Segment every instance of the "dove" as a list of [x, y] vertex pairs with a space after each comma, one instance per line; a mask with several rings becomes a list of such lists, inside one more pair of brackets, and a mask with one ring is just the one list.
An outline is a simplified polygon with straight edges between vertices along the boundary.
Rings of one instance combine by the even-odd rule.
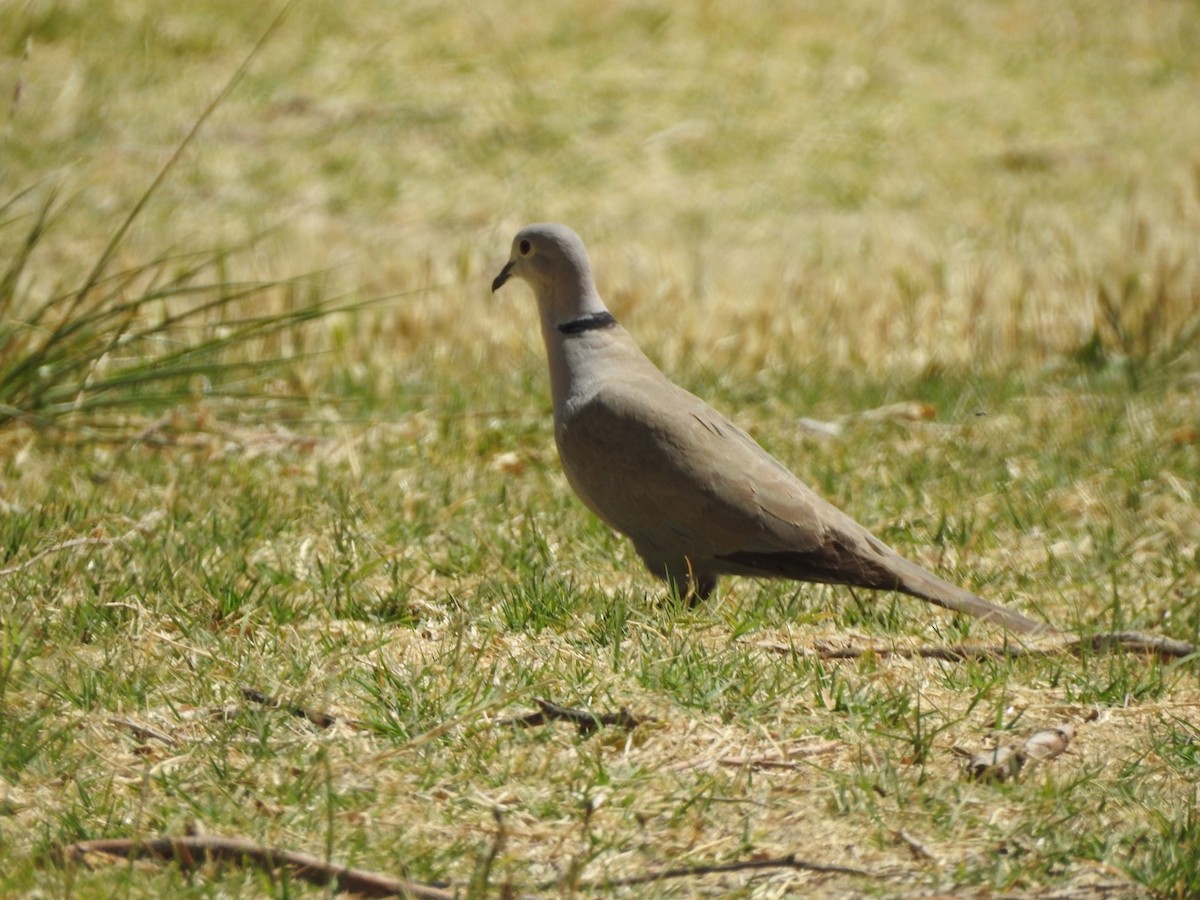
[[730, 419], [667, 378], [640, 349], [607, 308], [597, 290], [585, 245], [575, 232], [562, 224], [542, 223], [521, 228], [512, 242], [510, 257], [492, 283], [493, 294], [512, 279], [524, 280], [535, 296], [548, 363], [556, 445], [566, 479], [581, 501], [606, 524], [628, 537], [649, 571], [693, 603], [709, 598], [722, 575], [765, 577], [899, 592], [1025, 635], [1053, 631], [1050, 627], [984, 599], [929, 572], [896, 553], [849, 516], [819, 496]]

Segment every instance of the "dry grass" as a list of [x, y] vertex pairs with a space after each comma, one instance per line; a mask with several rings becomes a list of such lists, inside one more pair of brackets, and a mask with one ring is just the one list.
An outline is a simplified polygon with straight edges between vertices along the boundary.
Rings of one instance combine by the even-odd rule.
[[[794, 872], [729, 875], [624, 890], [630, 895], [897, 896], [956, 890], [986, 895], [1187, 896], [1200, 889], [1195, 821], [1200, 709], [1193, 666], [1126, 657], [949, 663], [868, 656], [834, 663], [803, 652], [823, 641], [878, 646], [989, 640], [988, 634], [907, 600], [734, 580], [714, 604], [691, 612], [666, 605], [629, 550], [569, 498], [550, 440], [542, 358], [526, 297], [487, 294], [515, 227], [537, 218], [570, 222], [589, 242], [605, 297], [656, 360], [740, 420], [815, 486], [906, 553], [988, 595], [1077, 631], [1132, 627], [1200, 640], [1197, 324], [1200, 320], [1199, 14], [1192, 3], [824, 3], [762, 12], [731, 3], [544, 6], [301, 2], [135, 225], [115, 263], [126, 270], [175, 253], [249, 244], [221, 262], [228, 280], [304, 280], [316, 299], [402, 296], [235, 349], [235, 360], [293, 356], [279, 379], [308, 402], [299, 410], [185, 399], [161, 417], [130, 403], [142, 442], [62, 443], [10, 426], [0, 440], [0, 892], [112, 896], [303, 894], [311, 890], [237, 871], [178, 872], [139, 864], [70, 873], [45, 864], [50, 847], [91, 837], [176, 834], [193, 824], [424, 880], [483, 886], [618, 877], [666, 866], [785, 854], [867, 868], [876, 878]], [[13, 92], [0, 140], [6, 189], [38, 187], [10, 213], [34, 213], [52, 185], [72, 199], [23, 272], [17, 295], [31, 306], [83, 279], [123, 216], [270, 19], [262, 8], [213, 0], [179, 9], [112, 2], [7, 5], [0, 10], [0, 89]], [[1067, 719], [1079, 727], [1070, 753], [1005, 785], [966, 782], [957, 755]], [[658, 722], [583, 738], [566, 726], [512, 730], [495, 724], [541, 697], [597, 709], [628, 707]], [[901, 401], [929, 404], [934, 421], [852, 420], [840, 438], [816, 438], [796, 425]], [[327, 729], [240, 701], [243, 683], [362, 722]], [[490, 871], [484, 871], [499, 809], [506, 839]], [[0, 263], [12, 257], [21, 227], [0, 229]], [[267, 293], [264, 311], [285, 309], [287, 292]], [[124, 719], [151, 726], [169, 742], [131, 731]]]
[[[738, 337], [720, 364], [753, 370], [815, 355], [843, 366], [1039, 362], [1087, 343], [1101, 285], [1173, 271], [1169, 324], [1196, 310], [1197, 123], [1187, 115], [1197, 74], [1192, 53], [1198, 23], [1188, 5], [1163, 2], [1096, 15], [1088, 4], [1068, 4], [1051, 13], [1031, 4], [916, 7], [837, 4], [757, 17], [718, 3], [692, 12], [629, 3], [548, 15], [536, 8], [478, 7], [471, 16], [384, 3], [340, 13], [323, 4], [301, 4], [255, 69], [245, 90], [230, 100], [127, 252], [137, 259], [162, 250], [162, 235], [184, 246], [228, 244], [281, 224], [254, 264], [260, 277], [338, 266], [344, 286], [379, 294], [434, 286], [424, 299], [400, 305], [379, 328], [399, 353], [437, 340], [498, 360], [530, 342], [520, 316], [488, 316], [486, 334], [459, 334], [463, 308], [483, 309], [489, 277], [517, 225], [540, 218], [573, 222], [593, 247], [607, 294], [670, 362]], [[204, 85], [225, 75], [262, 28], [265, 15], [227, 3], [185, 14], [114, 4], [88, 7], [92, 33], [116, 46], [80, 42], [69, 6], [46, 16], [62, 24], [34, 29], [27, 60], [18, 56], [32, 16], [10, 11], [5, 81], [24, 85], [6, 125], [10, 179], [19, 184], [64, 176], [80, 196], [63, 263], [102, 243], [106, 218], [129, 203], [210, 94]], [[163, 77], [186, 64], [187, 79]]]

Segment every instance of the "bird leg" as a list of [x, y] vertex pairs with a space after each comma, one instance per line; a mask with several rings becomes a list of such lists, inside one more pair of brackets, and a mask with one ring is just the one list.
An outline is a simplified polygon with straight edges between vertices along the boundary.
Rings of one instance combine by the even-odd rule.
[[704, 574], [698, 574], [694, 569], [690, 558], [685, 557], [686, 571], [686, 591], [681, 597], [689, 608], [694, 607], [707, 600], [716, 588], [718, 577], [714, 575]]
[[689, 606], [694, 607], [707, 600], [714, 591], [718, 581], [717, 576], [704, 575], [702, 576], [695, 576], [689, 580], [689, 589], [686, 598]]

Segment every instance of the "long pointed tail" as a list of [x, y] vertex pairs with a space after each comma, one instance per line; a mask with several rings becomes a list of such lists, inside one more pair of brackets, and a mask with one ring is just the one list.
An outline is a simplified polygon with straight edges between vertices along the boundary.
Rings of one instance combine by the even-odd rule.
[[1032, 635], [1056, 632], [1052, 626], [1038, 622], [1014, 611], [990, 602], [966, 590], [936, 576], [902, 557], [895, 555], [889, 561], [900, 577], [896, 590], [941, 606], [1003, 627], [1013, 632]]

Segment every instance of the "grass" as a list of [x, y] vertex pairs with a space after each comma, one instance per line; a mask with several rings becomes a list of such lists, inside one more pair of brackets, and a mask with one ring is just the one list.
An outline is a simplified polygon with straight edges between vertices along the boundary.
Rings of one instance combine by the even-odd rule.
[[[907, 555], [996, 599], [1079, 632], [1137, 628], [1199, 643], [1200, 165], [1196, 117], [1198, 13], [1188, 4], [936, 4], [919, 9], [852, 2], [759, 12], [720, 3], [684, 10], [643, 2], [552, 10], [483, 4], [467, 14], [428, 5], [298, 3], [140, 209], [149, 184], [272, 20], [270, 11], [211, 0], [178, 11], [100, 2], [0, 8], [0, 85], [11, 100], [0, 136], [6, 206], [0, 220], [0, 377], [6, 416], [0, 444], [0, 894], [308, 896], [318, 889], [236, 868], [51, 864], [53, 848], [82, 839], [179, 834], [194, 826], [483, 894], [656, 871], [660, 868], [788, 854], [870, 870], [877, 878], [778, 870], [603, 890], [612, 895], [913, 895], [935, 892], [1191, 897], [1196, 881], [1196, 665], [1120, 655], [950, 662], [878, 656], [822, 661], [814, 646], [989, 642], [995, 635], [906, 598], [730, 579], [712, 604], [682, 609], [642, 572], [632, 551], [570, 497], [552, 446], [543, 358], [527, 296], [487, 293], [516, 226], [545, 217], [571, 222], [589, 242], [604, 295], [648, 351], [679, 381], [731, 413], [804, 478]], [[1008, 783], [969, 783], [954, 748], [975, 752], [1067, 719], [1078, 728], [1069, 753]], [[634, 731], [500, 727], [497, 718], [533, 709], [533, 698], [656, 717]], [[901, 402], [927, 403], [933, 419], [845, 419], [841, 437], [819, 437], [798, 426]], [[362, 723], [328, 728], [242, 700], [243, 684]]]

